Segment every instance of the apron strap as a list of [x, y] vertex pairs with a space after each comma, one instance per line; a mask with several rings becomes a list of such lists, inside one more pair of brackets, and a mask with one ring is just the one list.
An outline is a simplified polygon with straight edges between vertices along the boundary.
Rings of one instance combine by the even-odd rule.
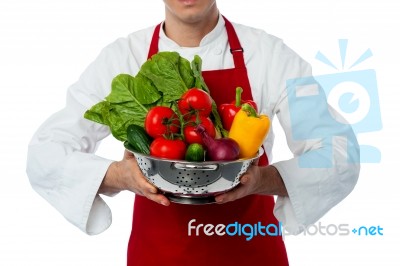
[[232, 53], [234, 62], [236, 68], [245, 68], [244, 55], [244, 50], [241, 45], [235, 30], [231, 22], [223, 16], [222, 16], [225, 21], [225, 25], [228, 37], [228, 40], [230, 48], [230, 52]]
[[[235, 68], [245, 68], [244, 55], [244, 51], [240, 43], [237, 35], [231, 22], [228, 20], [223, 16], [222, 16], [225, 22], [225, 25], [228, 37], [228, 41], [230, 48], [230, 52], [232, 53], [234, 62]], [[150, 59], [152, 55], [158, 53], [158, 44], [160, 31], [162, 23], [160, 23], [155, 27], [150, 46], [147, 59]]]
[[160, 30], [162, 23], [160, 23], [155, 27], [154, 31], [150, 45], [147, 59], [150, 59], [154, 54], [158, 53], [158, 43]]

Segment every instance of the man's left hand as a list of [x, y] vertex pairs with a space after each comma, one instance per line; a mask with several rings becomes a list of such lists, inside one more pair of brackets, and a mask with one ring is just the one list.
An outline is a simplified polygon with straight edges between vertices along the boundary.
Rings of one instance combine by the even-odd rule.
[[240, 180], [240, 184], [235, 188], [227, 192], [222, 194], [215, 197], [216, 202], [221, 204], [239, 199], [252, 194], [273, 195], [284, 196], [288, 196], [287, 190], [281, 177], [277, 169], [273, 166], [261, 167], [252, 165], [245, 174], [243, 174]]

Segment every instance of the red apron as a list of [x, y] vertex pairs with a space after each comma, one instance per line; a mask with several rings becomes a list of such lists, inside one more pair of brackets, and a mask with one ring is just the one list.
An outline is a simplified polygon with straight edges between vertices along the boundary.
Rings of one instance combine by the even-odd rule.
[[[226, 204], [188, 205], [173, 203], [168, 207], [162, 206], [142, 196], [136, 195], [134, 205], [133, 221], [127, 256], [128, 266], [137, 265], [197, 266], [204, 265], [271, 265], [275, 266], [288, 265], [285, 245], [280, 235], [276, 236], [261, 235], [258, 231], [249, 241], [245, 239], [249, 237], [238, 233], [232, 236], [226, 234], [221, 236], [216, 233], [215, 228], [218, 224], [228, 225], [236, 222], [242, 226], [246, 224], [266, 226], [272, 224], [279, 228], [279, 224], [273, 214], [274, 200], [272, 196], [252, 195]], [[251, 92], [243, 55], [243, 51], [235, 31], [231, 23], [224, 18], [230, 46], [236, 68], [211, 71], [204, 71], [202, 74], [214, 100], [218, 104], [231, 102], [235, 97], [235, 88], [240, 85], [243, 89], [242, 98], [252, 100]], [[149, 52], [149, 58], [158, 51], [158, 44], [160, 25], [158, 25], [154, 32]], [[208, 236], [201, 225], [210, 224], [214, 226], [213, 234]], [[267, 165], [268, 161], [266, 155], [260, 161], [260, 165]], [[189, 222], [194, 219], [191, 224], [192, 228], [189, 236]], [[271, 228], [270, 233], [278, 233]], [[250, 232], [250, 227], [243, 231]], [[230, 232], [234, 232], [233, 227]]]

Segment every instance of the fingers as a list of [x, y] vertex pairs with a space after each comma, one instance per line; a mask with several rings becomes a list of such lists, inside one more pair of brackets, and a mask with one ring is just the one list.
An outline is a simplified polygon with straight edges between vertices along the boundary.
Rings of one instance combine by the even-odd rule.
[[169, 206], [170, 202], [165, 196], [159, 193], [157, 188], [148, 181], [142, 173], [138, 166], [135, 158], [132, 153], [125, 151], [124, 160], [128, 162], [128, 167], [129, 171], [127, 174], [129, 181], [128, 180], [129, 186], [129, 190], [139, 195], [144, 196], [150, 200], [154, 201], [165, 206]]
[[150, 200], [151, 200], [164, 206], [168, 206], [170, 205], [170, 201], [163, 195], [158, 193], [150, 193], [143, 195]]
[[232, 201], [233, 201], [251, 194], [252, 189], [252, 185], [250, 181], [251, 176], [246, 174], [241, 177], [240, 184], [235, 188], [223, 194], [221, 194], [215, 197], [215, 201], [220, 204], [226, 203]]
[[247, 195], [247, 189], [245, 188], [241, 185], [239, 185], [239, 186], [232, 190], [223, 194], [219, 195], [215, 197], [215, 201], [219, 204], [221, 204], [236, 200], [243, 197]]
[[148, 198], [148, 199], [163, 205], [165, 206], [169, 206], [170, 205], [170, 201], [163, 195], [158, 192], [158, 189], [151, 184], [143, 177], [143, 180], [139, 181], [138, 183], [138, 187], [139, 193], [136, 193]]

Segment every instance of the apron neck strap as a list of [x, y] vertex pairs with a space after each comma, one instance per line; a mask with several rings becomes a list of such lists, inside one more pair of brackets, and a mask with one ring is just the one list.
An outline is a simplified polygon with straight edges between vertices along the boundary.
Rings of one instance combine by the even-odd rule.
[[235, 30], [231, 22], [223, 16], [222, 16], [225, 21], [225, 27], [227, 32], [229, 45], [230, 47], [230, 51], [233, 56], [234, 63], [236, 68], [245, 68], [244, 57], [244, 50], [241, 45]]
[[[245, 68], [244, 57], [243, 53], [244, 51], [239, 41], [238, 37], [234, 28], [230, 21], [228, 20], [223, 16], [222, 16], [225, 21], [225, 27], [227, 32], [229, 45], [230, 46], [230, 50], [233, 56], [234, 63], [236, 68]], [[162, 23], [160, 23], [155, 27], [154, 31], [150, 45], [148, 56], [148, 59], [150, 59], [152, 55], [158, 53], [158, 44], [160, 31]]]
[[158, 45], [160, 29], [162, 24], [162, 22], [155, 27], [154, 31], [150, 45], [148, 54], [148, 58], [146, 59], [150, 59], [154, 54], [158, 53]]

